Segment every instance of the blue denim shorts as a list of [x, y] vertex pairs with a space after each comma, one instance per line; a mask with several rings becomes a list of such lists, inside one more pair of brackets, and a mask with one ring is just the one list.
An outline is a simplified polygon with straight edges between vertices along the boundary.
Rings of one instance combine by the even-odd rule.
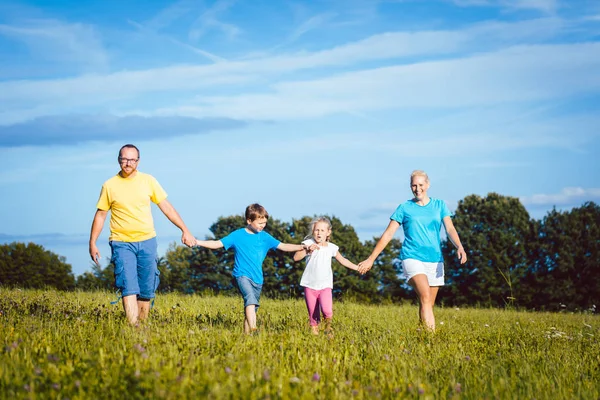
[[259, 302], [262, 289], [262, 284], [257, 284], [249, 278], [245, 276], [238, 276], [240, 277], [235, 277], [236, 285], [238, 289], [242, 295], [244, 300], [244, 307], [251, 305], [255, 305], [257, 309], [260, 305]]
[[131, 242], [111, 241], [109, 242], [112, 252], [111, 262], [113, 263], [116, 286], [121, 292], [122, 296], [136, 295], [140, 298], [147, 299], [151, 299], [155, 297], [155, 292], [158, 286], [160, 273], [157, 267], [157, 242], [155, 237], [147, 240], [139, 242]]

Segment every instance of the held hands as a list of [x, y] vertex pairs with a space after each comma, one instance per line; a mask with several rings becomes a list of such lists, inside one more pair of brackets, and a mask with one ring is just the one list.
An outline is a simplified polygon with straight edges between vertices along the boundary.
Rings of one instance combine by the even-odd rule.
[[303, 244], [303, 250], [307, 252], [309, 254], [318, 249], [319, 249], [319, 246], [315, 243], [314, 243], [309, 246]]
[[181, 240], [183, 244], [189, 247], [192, 247], [196, 245], [196, 238], [188, 231], [184, 231], [182, 235], [182, 236]]
[[373, 262], [371, 259], [366, 259], [358, 264], [358, 271], [361, 275], [366, 273], [367, 272], [372, 268]]

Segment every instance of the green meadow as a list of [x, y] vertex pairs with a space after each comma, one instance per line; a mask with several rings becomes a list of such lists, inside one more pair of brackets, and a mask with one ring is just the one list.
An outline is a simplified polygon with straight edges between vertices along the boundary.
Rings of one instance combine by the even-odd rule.
[[600, 320], [595, 314], [543, 313], [493, 309], [436, 308], [438, 328], [434, 335], [419, 329], [416, 305], [370, 305], [339, 301], [334, 303], [334, 337], [309, 334], [305, 305], [302, 300], [263, 300], [259, 313], [259, 333], [252, 336], [242, 335], [243, 317], [241, 299], [236, 297], [165, 294], [158, 296], [149, 320], [139, 328], [127, 327], [120, 305], [110, 305], [117, 296], [108, 292], [67, 292], [0, 289], [0, 394], [2, 398], [21, 399], [165, 398], [324, 399], [410, 398], [435, 399], [600, 399]]

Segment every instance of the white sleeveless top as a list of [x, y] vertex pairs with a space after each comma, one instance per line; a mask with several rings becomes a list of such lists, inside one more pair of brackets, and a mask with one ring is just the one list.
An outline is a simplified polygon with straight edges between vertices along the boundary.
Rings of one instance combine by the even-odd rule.
[[[306, 256], [306, 266], [301, 279], [300, 285], [315, 290], [320, 290], [326, 288], [333, 288], [333, 276], [331, 259], [336, 256], [339, 248], [337, 245], [328, 242], [328, 246], [322, 246]], [[316, 243], [311, 238], [301, 242], [309, 246]]]

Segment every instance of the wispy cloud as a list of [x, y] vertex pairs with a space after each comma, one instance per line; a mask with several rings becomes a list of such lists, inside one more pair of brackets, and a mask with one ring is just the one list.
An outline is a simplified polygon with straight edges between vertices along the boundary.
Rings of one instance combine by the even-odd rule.
[[207, 133], [211, 131], [235, 129], [245, 126], [246, 122], [223, 118], [210, 118], [202, 119], [187, 117], [148, 117], [132, 116], [120, 117], [109, 115], [62, 115], [42, 117], [29, 121], [7, 126], [0, 126], [0, 147], [38, 146], [59, 145], [75, 145], [81, 143], [94, 141], [101, 142], [110, 142], [127, 138], [131, 140], [154, 140], [183, 135]]
[[454, 4], [463, 7], [483, 6], [490, 7], [498, 7], [510, 10], [535, 10], [547, 14], [553, 14], [559, 9], [560, 5], [558, 0], [453, 0]]
[[209, 9], [202, 13], [193, 23], [188, 35], [190, 41], [195, 42], [199, 40], [205, 33], [211, 30], [218, 30], [225, 34], [230, 38], [237, 37], [242, 31], [239, 27], [233, 24], [224, 22], [219, 18], [223, 14], [236, 3], [236, 0], [217, 0]]
[[527, 206], [541, 206], [545, 207], [560, 206], [571, 206], [580, 204], [586, 201], [591, 201], [600, 202], [600, 188], [565, 187], [560, 193], [550, 194], [537, 194], [530, 196], [524, 196], [520, 198], [522, 203]]
[[[114, 101], [155, 92], [190, 92], [205, 88], [221, 88], [235, 84], [244, 97], [244, 85], [259, 84], [264, 88], [264, 81], [272, 82], [302, 70], [312, 69], [318, 71], [320, 75], [329, 75], [332, 84], [353, 78], [363, 79], [370, 75], [381, 75], [382, 79], [399, 79], [393, 73], [393, 68], [403, 68], [398, 66], [387, 69], [367, 70], [350, 75], [340, 75], [337, 69], [343, 67], [357, 69], [362, 63], [378, 60], [390, 60], [423, 55], [446, 58], [459, 52], [481, 51], [484, 45], [488, 46], [533, 41], [550, 37], [561, 29], [561, 21], [556, 19], [541, 19], [511, 24], [495, 23], [477, 24], [461, 30], [450, 31], [394, 32], [375, 35], [365, 39], [317, 52], [282, 55], [234, 62], [221, 62], [211, 65], [176, 66], [135, 71], [125, 71], [104, 75], [85, 75], [74, 78], [36, 81], [10, 81], [0, 82], [0, 101], [10, 105], [10, 112], [0, 115], [0, 123], [14, 123], [16, 117], [30, 118], [50, 112], [59, 113], [61, 109], [71, 109], [89, 105], [112, 105]], [[406, 76], [433, 68], [432, 62], [403, 67]], [[275, 91], [293, 87], [293, 83], [281, 83], [274, 86]], [[507, 63], [498, 57], [496, 70]], [[322, 82], [308, 82], [309, 87], [322, 86]], [[216, 98], [215, 110], [219, 105], [221, 98]], [[327, 67], [337, 66], [336, 71], [329, 71]], [[439, 78], [446, 80], [447, 74], [443, 73]], [[43, 105], [46, 111], [35, 111]], [[370, 76], [363, 84], [369, 85]], [[456, 60], [453, 65], [459, 66], [460, 62]], [[346, 112], [358, 112], [347, 108]], [[533, 48], [539, 52], [541, 48]], [[211, 54], [203, 54], [210, 58]], [[533, 62], [529, 60], [529, 68]]]
[[102, 71], [107, 69], [109, 61], [108, 56], [102, 44], [101, 38], [97, 31], [91, 26], [79, 23], [67, 23], [50, 19], [30, 19], [13, 23], [0, 25], [0, 35], [25, 44], [30, 50], [32, 55], [42, 61], [47, 61], [69, 63], [76, 63], [85, 71]]
[[600, 77], [596, 72], [600, 67], [600, 43], [585, 43], [572, 45], [520, 46], [496, 52], [457, 59], [371, 69], [333, 75], [326, 78], [294, 82], [284, 82], [272, 85], [268, 93], [245, 93], [234, 96], [213, 96], [199, 97], [196, 105], [183, 106], [177, 109], [161, 109], [158, 113], [169, 112], [175, 114], [195, 116], [228, 116], [233, 118], [288, 119], [315, 117], [338, 113], [407, 108], [456, 108], [563, 98], [578, 93], [590, 93], [600, 88]]

